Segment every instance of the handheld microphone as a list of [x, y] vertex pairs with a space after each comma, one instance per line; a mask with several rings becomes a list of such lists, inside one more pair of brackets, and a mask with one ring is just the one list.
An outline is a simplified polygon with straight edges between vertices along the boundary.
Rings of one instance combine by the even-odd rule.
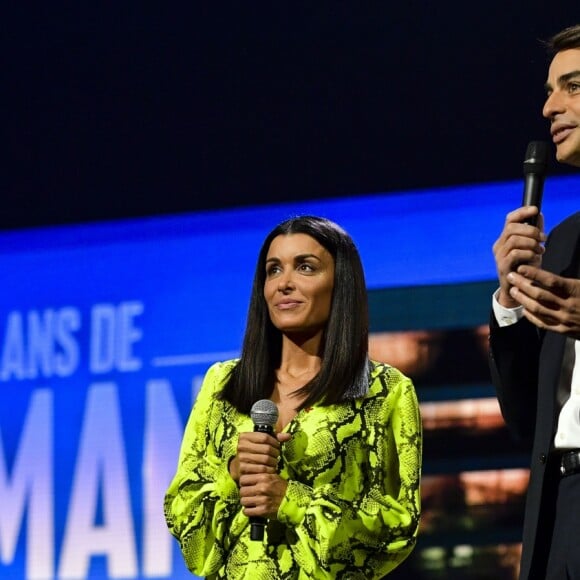
[[[254, 432], [262, 432], [274, 435], [274, 426], [278, 419], [278, 410], [276, 404], [267, 399], [263, 399], [256, 402], [251, 408], [250, 415], [254, 424]], [[250, 517], [250, 536], [251, 540], [263, 541], [266, 519], [262, 517], [255, 517]]]
[[[539, 212], [541, 208], [542, 196], [548, 156], [548, 143], [544, 141], [533, 141], [528, 144], [523, 165], [524, 181], [524, 188], [522, 206], [536, 206]], [[537, 215], [525, 222], [535, 226], [537, 226]]]

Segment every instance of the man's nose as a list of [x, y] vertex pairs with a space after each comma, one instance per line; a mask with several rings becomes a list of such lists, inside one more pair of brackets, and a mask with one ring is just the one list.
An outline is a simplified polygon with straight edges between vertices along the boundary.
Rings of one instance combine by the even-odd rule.
[[544, 104], [542, 112], [543, 116], [548, 119], [552, 119], [556, 114], [562, 113], [565, 111], [565, 107], [563, 97], [558, 91], [553, 91], [547, 98]]

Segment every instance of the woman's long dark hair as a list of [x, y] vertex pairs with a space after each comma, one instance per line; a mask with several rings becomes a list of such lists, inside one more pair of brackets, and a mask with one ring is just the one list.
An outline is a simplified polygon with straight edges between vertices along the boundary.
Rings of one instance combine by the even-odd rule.
[[368, 302], [364, 274], [359, 254], [350, 236], [341, 228], [330, 220], [313, 216], [300, 216], [285, 221], [272, 230], [265, 240], [260, 251], [253, 283], [246, 328], [240, 361], [234, 368], [221, 394], [221, 398], [228, 401], [241, 412], [248, 413], [257, 400], [269, 398], [272, 394], [281, 360], [282, 334], [271, 322], [263, 292], [266, 276], [265, 262], [272, 240], [279, 235], [303, 233], [310, 236], [319, 242], [334, 258], [334, 285], [330, 313], [321, 344], [321, 368], [318, 374], [299, 391], [308, 395], [297, 409], [308, 407], [317, 401], [327, 405], [364, 395], [368, 387]]

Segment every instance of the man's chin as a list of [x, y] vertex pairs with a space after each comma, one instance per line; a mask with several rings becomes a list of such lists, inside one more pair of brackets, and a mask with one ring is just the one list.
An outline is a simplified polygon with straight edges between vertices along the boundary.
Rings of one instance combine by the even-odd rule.
[[580, 168], [580, 154], [579, 154], [575, 156], [572, 156], [562, 161], [562, 162], [574, 167]]
[[556, 154], [556, 158], [558, 162], [567, 164], [576, 167], [580, 167], [580, 144], [575, 147], [565, 147], [561, 146], [557, 148]]

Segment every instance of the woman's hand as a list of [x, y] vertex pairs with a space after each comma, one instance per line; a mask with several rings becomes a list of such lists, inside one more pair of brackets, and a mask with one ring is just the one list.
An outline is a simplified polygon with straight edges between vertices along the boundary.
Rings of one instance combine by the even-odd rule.
[[280, 504], [286, 492], [287, 482], [277, 474], [281, 443], [289, 440], [291, 436], [286, 433], [280, 433], [275, 436], [266, 433], [256, 432], [240, 433], [238, 444], [237, 454], [230, 463], [229, 472], [240, 488], [241, 504], [244, 508], [244, 514], [249, 517], [253, 516], [275, 518]]

